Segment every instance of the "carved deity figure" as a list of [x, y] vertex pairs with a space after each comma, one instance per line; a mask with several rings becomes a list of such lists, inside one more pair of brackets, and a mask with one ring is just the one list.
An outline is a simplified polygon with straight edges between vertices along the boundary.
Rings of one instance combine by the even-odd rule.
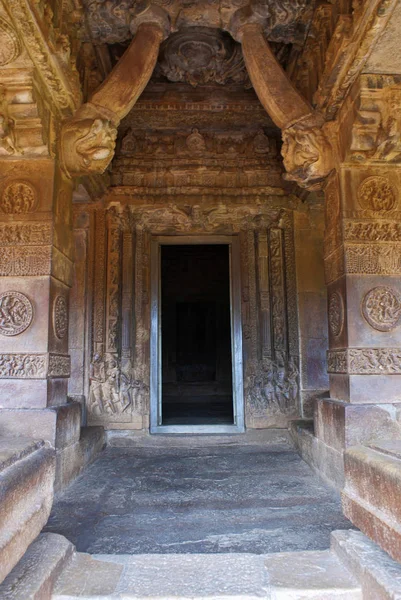
[[103, 416], [119, 414], [125, 411], [132, 403], [131, 397], [127, 390], [127, 381], [121, 376], [121, 383], [120, 380], [120, 370], [118, 360], [113, 355], [109, 355], [105, 358], [97, 354], [94, 357], [91, 365], [89, 409], [94, 416]]
[[18, 154], [14, 141], [11, 130], [10, 125], [5, 116], [0, 114], [0, 155], [7, 155]]
[[248, 400], [251, 413], [255, 416], [261, 417], [266, 416], [269, 412], [287, 414], [293, 411], [296, 404], [298, 393], [298, 370], [294, 361], [292, 358], [277, 357], [275, 362], [269, 359], [250, 364], [248, 368], [249, 369], [245, 384], [245, 393]]
[[206, 150], [206, 145], [204, 137], [200, 134], [198, 129], [194, 128], [191, 134], [187, 137], [186, 141], [187, 149], [196, 154], [200, 154]]
[[322, 127], [321, 123], [314, 123], [309, 120], [302, 120], [283, 130], [282, 134], [283, 144], [281, 152], [283, 157], [283, 162], [287, 172], [284, 176], [285, 180], [294, 181], [301, 187], [311, 190], [320, 190], [325, 179], [333, 169], [334, 165], [333, 149]]

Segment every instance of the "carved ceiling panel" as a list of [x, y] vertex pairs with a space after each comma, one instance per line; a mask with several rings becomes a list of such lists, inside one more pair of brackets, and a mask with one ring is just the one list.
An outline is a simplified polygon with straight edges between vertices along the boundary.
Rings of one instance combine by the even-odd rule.
[[234, 41], [230, 35], [217, 29], [202, 27], [190, 27], [173, 34], [162, 44], [155, 76], [163, 76], [174, 82], [185, 82], [194, 86], [211, 83], [225, 84], [231, 82], [243, 84], [247, 87], [251, 86], [244, 62], [240, 45]]
[[252, 14], [252, 18], [262, 23], [270, 41], [302, 44], [311, 21], [315, 0], [152, 0], [84, 0], [84, 4], [91, 35], [96, 41], [108, 44], [113, 44], [129, 40], [132, 36], [131, 32], [136, 18], [145, 12], [151, 4], [159, 6], [167, 12], [172, 25], [172, 32], [195, 26], [208, 27], [230, 31], [235, 12], [239, 16]]

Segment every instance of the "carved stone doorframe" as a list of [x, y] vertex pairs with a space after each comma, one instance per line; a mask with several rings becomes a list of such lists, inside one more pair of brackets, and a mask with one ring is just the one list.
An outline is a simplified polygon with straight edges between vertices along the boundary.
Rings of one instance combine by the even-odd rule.
[[[240, 433], [244, 431], [244, 397], [243, 374], [242, 329], [241, 304], [240, 257], [239, 235], [172, 235], [170, 236], [153, 236], [151, 243], [151, 322], [150, 345], [150, 433], [180, 434], [185, 433], [191, 434], [214, 433]], [[233, 400], [234, 423], [230, 425], [161, 425], [161, 330], [160, 307], [161, 276], [160, 265], [160, 249], [162, 245], [228, 245], [230, 261], [230, 298]]]

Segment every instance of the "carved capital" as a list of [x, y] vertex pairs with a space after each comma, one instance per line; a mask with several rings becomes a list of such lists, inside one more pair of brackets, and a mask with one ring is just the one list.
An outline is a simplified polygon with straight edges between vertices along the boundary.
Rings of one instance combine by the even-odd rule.
[[148, 4], [144, 10], [140, 12], [131, 20], [130, 27], [131, 33], [135, 35], [138, 30], [139, 26], [144, 24], [155, 25], [159, 27], [162, 33], [164, 39], [166, 39], [170, 33], [171, 27], [169, 14], [162, 8], [154, 4]]
[[265, 34], [268, 35], [278, 41], [280, 39], [284, 40], [286, 36], [285, 31], [298, 21], [305, 10], [307, 4], [305, 0], [276, 0], [273, 2], [266, 2], [266, 0], [250, 0], [249, 4], [240, 8], [232, 15], [229, 27], [230, 34], [238, 41], [242, 41], [244, 25], [255, 24], [259, 24], [262, 28]]
[[294, 181], [301, 187], [313, 191], [321, 189], [326, 178], [335, 167], [335, 153], [322, 119], [319, 115], [312, 115], [304, 119], [302, 119], [283, 130], [282, 135], [283, 142], [282, 153], [284, 165], [287, 172], [284, 176], [285, 180]]

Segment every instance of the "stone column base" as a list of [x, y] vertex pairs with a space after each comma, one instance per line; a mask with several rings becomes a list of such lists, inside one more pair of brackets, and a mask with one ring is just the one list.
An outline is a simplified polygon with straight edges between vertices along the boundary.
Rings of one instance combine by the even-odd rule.
[[401, 404], [371, 404], [357, 405], [328, 398], [315, 398], [314, 424], [310, 421], [293, 421], [290, 430], [297, 448], [303, 459], [331, 485], [341, 490], [344, 485], [344, 453], [348, 448], [361, 444], [370, 444], [380, 439], [396, 440], [401, 438]]
[[82, 408], [79, 402], [69, 402], [61, 406], [38, 409], [0, 409], [0, 436], [22, 437], [35, 440], [43, 440], [48, 442], [56, 449], [56, 456], [55, 491], [59, 491], [71, 482], [97, 455], [105, 446], [105, 435], [103, 427], [91, 427], [81, 428], [81, 418]]
[[401, 478], [401, 440], [384, 440], [368, 447], [358, 446], [345, 451], [345, 477], [346, 481], [342, 496], [344, 514], [360, 529], [370, 538], [378, 544], [395, 560], [401, 562], [401, 507], [400, 500]]

